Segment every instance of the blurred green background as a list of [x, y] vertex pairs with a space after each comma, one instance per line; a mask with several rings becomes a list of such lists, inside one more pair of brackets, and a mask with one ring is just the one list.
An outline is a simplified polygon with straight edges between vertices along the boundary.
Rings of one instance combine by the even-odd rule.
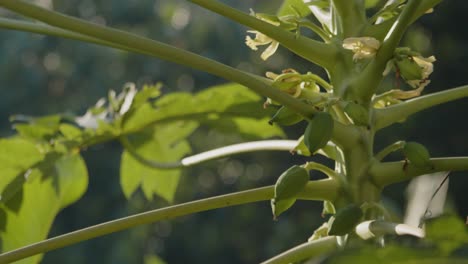
[[[138, 84], [163, 82], [165, 94], [174, 91], [196, 91], [225, 81], [213, 76], [181, 66], [144, 56], [64, 39], [0, 29], [0, 136], [7, 136], [13, 133], [8, 119], [12, 114], [40, 115], [71, 112], [81, 114], [111, 89], [118, 90], [128, 81]], [[255, 204], [202, 213], [140, 227], [82, 243], [46, 254], [42, 263], [145, 263], [144, 256], [156, 254], [169, 263], [253, 263], [258, 262], [305, 241], [321, 223], [321, 203], [301, 201], [276, 222], [272, 220], [269, 202]], [[285, 68], [293, 68], [301, 72], [312, 71], [323, 76], [324, 72], [282, 48], [266, 62], [261, 61], [259, 52], [254, 52], [244, 45], [246, 28], [184, 1], [178, 0], [85, 0], [51, 1], [35, 1], [46, 5], [51, 4], [57, 11], [145, 36], [179, 47], [253, 73], [263, 75], [265, 71], [279, 71]], [[62, 211], [57, 218], [50, 235], [53, 236], [127, 215], [166, 206], [163, 200], [146, 201], [141, 193], [126, 201], [119, 185], [119, 162], [122, 149], [118, 143], [109, 143], [89, 148], [83, 154], [88, 165], [90, 180], [88, 191], [80, 201]], [[468, 2], [460, 0], [446, 0], [439, 5], [433, 14], [426, 15], [411, 28], [411, 37], [404, 38], [404, 44], [422, 52], [424, 56], [435, 55], [437, 59], [431, 83], [424, 93], [433, 92], [468, 83], [468, 50], [468, 29], [465, 18]], [[175, 203], [272, 184], [282, 170], [305, 159], [278, 152], [240, 155], [186, 169], [177, 192]], [[407, 123], [395, 125], [378, 135], [377, 149], [403, 138], [424, 143], [434, 156], [468, 155], [467, 125], [468, 103], [465, 99], [451, 104], [436, 107], [410, 118]], [[235, 135], [226, 135], [205, 129], [197, 131], [191, 138], [193, 149], [197, 152], [240, 141]], [[450, 180], [449, 201], [461, 216], [468, 216], [468, 197], [465, 193], [468, 179], [464, 173], [454, 173]], [[245, 0], [224, 2], [246, 12], [251, 8], [258, 12], [274, 13], [282, 1]], [[386, 194], [402, 212], [404, 208], [404, 184], [399, 184], [386, 190]], [[300, 125], [286, 130], [290, 138], [297, 138], [305, 127]], [[1, 14], [11, 16], [7, 11], [0, 10]]]

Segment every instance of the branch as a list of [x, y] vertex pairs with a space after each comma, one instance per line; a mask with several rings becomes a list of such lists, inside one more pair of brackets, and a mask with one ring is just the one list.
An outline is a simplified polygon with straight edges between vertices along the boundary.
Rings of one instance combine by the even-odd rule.
[[319, 256], [328, 253], [337, 249], [338, 248], [337, 239], [335, 236], [329, 236], [327, 237], [307, 242], [295, 247], [272, 258], [268, 260], [261, 263], [262, 264], [276, 264], [295, 263], [299, 261]]
[[289, 107], [298, 113], [304, 116], [311, 116], [316, 112], [313, 108], [289, 95], [278, 90], [270, 87], [269, 82], [251, 74], [239, 70], [218, 62], [178, 48], [156, 41], [123, 31], [106, 27], [75, 18], [52, 11], [18, 0], [1, 0], [0, 6], [21, 14], [41, 21], [56, 27], [65, 29], [98, 39], [103, 40], [102, 44], [108, 42], [115, 43], [116, 46], [123, 46], [130, 50], [194, 68], [203, 71], [207, 72], [243, 85], [264, 96], [268, 97]]
[[[0, 254], [0, 263], [9, 263], [35, 255], [78, 243], [87, 240], [131, 228], [136, 226], [155, 222], [204, 211], [267, 200], [273, 198], [274, 192], [274, 186], [269, 186], [261, 188], [208, 198], [172, 206], [126, 217], [82, 229], [39, 242], [11, 251]], [[300, 199], [313, 200], [334, 200], [338, 191], [338, 187], [336, 181], [330, 180], [322, 180], [310, 182], [299, 196]]]
[[400, 120], [404, 119], [413, 114], [428, 108], [444, 103], [463, 98], [468, 96], [468, 85], [464, 85], [466, 86], [462, 86], [439, 92], [430, 94], [416, 98], [408, 100], [402, 103], [387, 107], [386, 108], [376, 109], [375, 110], [376, 129], [380, 129], [388, 126]]
[[[54, 27], [49, 26], [44, 24], [33, 23], [14, 19], [0, 18], [0, 28], [8, 29], [12, 30], [23, 31], [45, 35], [49, 35], [59, 37], [77, 40], [101, 45], [134, 52], [141, 53], [143, 52], [131, 48], [115, 44], [114, 43], [80, 34]], [[150, 55], [148, 52], [144, 54]]]
[[379, 186], [384, 187], [391, 184], [408, 180], [426, 174], [448, 171], [464, 171], [468, 170], [468, 157], [449, 157], [445, 158], [432, 158], [430, 161], [433, 167], [423, 168], [418, 168], [411, 164], [404, 161], [390, 162], [385, 162], [381, 163], [377, 161], [370, 166], [369, 173], [374, 183]]
[[291, 151], [297, 146], [297, 140], [269, 140], [257, 141], [235, 144], [211, 150], [183, 158], [182, 160], [168, 163], [155, 161], [146, 158], [140, 155], [131, 144], [126, 136], [120, 136], [120, 141], [129, 154], [144, 165], [154, 168], [163, 169], [168, 169], [188, 167], [207, 161], [221, 158], [237, 154], [268, 150], [285, 151]]
[[334, 59], [336, 50], [333, 46], [304, 37], [280, 28], [258, 19], [252, 16], [242, 12], [222, 3], [214, 0], [188, 0], [191, 2], [221, 15], [246, 26], [254, 29], [274, 39], [296, 54], [302, 57], [327, 69], [332, 69], [334, 66]]

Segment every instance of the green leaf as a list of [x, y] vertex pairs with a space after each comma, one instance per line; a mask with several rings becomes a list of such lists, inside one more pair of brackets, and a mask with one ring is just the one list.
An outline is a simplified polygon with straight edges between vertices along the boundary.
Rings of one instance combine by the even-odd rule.
[[[73, 155], [66, 155], [61, 157], [50, 164], [51, 170], [48, 170], [48, 174], [43, 174], [41, 170], [35, 170], [28, 178], [22, 189], [21, 198], [22, 200], [20, 208], [15, 212], [3, 205], [0, 207], [1, 215], [5, 215], [4, 220], [4, 230], [0, 234], [2, 252], [11, 250], [36, 242], [40, 241], [46, 238], [55, 217], [61, 209], [69, 205], [79, 199], [84, 193], [87, 187], [88, 176], [85, 164], [81, 156], [75, 154]], [[42, 254], [22, 260], [16, 263], [36, 263], [42, 258]]]
[[2, 174], [0, 178], [0, 191], [3, 192], [4, 188], [19, 174], [23, 174], [32, 166], [43, 159], [44, 155], [39, 151], [35, 144], [28, 140], [18, 137], [11, 137], [13, 138], [0, 139], [0, 170]]
[[187, 93], [172, 93], [164, 96], [153, 103], [149, 102], [143, 104], [139, 107], [128, 111], [123, 120], [123, 132], [135, 132], [143, 128], [152, 124], [170, 121], [185, 120], [189, 120], [202, 121], [210, 118], [214, 119], [222, 117], [228, 117], [233, 118], [238, 117], [261, 118], [271, 115], [271, 110], [266, 110], [262, 109], [262, 99], [256, 94], [252, 92], [246, 87], [236, 84], [228, 84], [224, 85], [216, 86], [204, 90], [194, 95]]
[[[189, 144], [185, 138], [193, 132], [198, 127], [198, 123], [192, 122], [179, 121], [162, 125], [158, 125], [135, 134], [129, 139], [138, 154], [147, 159], [162, 162], [173, 162], [179, 160], [191, 151]], [[155, 194], [160, 196], [170, 202], [172, 201], [179, 181], [181, 171], [178, 169], [156, 169], [140, 163], [128, 152], [124, 151], [122, 155], [120, 180], [123, 191], [128, 199], [136, 190], [140, 186], [147, 199], [152, 199]]]
[[363, 216], [363, 213], [359, 205], [351, 204], [347, 206], [338, 210], [336, 214], [330, 219], [329, 224], [330, 228], [328, 234], [331, 235], [335, 235], [342, 236], [347, 234], [352, 231], [355, 227], [361, 220]]
[[63, 136], [67, 139], [75, 139], [79, 137], [81, 137], [84, 132], [79, 128], [73, 125], [65, 123], [61, 124], [60, 123], [59, 130]]
[[303, 1], [304, 0], [284, 0], [282, 4], [277, 13], [278, 16], [297, 15], [297, 12], [299, 12], [300, 17], [304, 17], [310, 14], [311, 14], [311, 12], [309, 8]]
[[47, 140], [54, 136], [58, 131], [60, 122], [62, 118], [60, 115], [51, 115], [49, 116], [39, 117], [39, 118], [23, 116], [15, 116], [11, 118], [13, 121], [18, 120], [25, 121], [28, 123], [18, 123], [13, 125], [14, 129], [21, 135], [28, 138], [39, 139], [43, 139]]

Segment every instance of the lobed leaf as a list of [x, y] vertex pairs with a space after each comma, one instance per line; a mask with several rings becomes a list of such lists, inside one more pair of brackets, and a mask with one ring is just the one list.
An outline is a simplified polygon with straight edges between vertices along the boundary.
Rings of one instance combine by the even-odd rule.
[[[180, 160], [183, 156], [188, 154], [191, 150], [187, 140], [185, 138], [193, 132], [198, 126], [197, 122], [179, 121], [155, 126], [132, 135], [130, 142], [134, 146], [137, 153], [148, 160], [155, 160], [161, 162], [171, 162]], [[158, 195], [170, 202], [172, 201], [178, 184], [181, 172], [180, 169], [158, 169], [150, 167], [141, 163], [125, 150], [122, 155], [120, 177], [120, 181], [124, 194], [128, 199], [140, 186], [147, 200], [152, 200], [154, 195]]]

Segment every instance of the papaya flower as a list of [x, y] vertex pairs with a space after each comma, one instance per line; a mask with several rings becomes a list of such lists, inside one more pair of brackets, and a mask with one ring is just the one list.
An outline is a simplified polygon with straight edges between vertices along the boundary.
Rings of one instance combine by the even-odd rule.
[[346, 49], [350, 50], [354, 53], [353, 60], [355, 61], [363, 59], [373, 58], [380, 47], [380, 41], [372, 37], [353, 37], [344, 39], [342, 46]]
[[[269, 45], [262, 53], [261, 56], [262, 60], [266, 60], [275, 53], [277, 49], [279, 46], [279, 42], [258, 31], [254, 30], [249, 30], [246, 32], [255, 34], [255, 38], [253, 38], [248, 35], [246, 36], [246, 40], [245, 42], [247, 46], [253, 50], [258, 50], [258, 46]], [[267, 19], [261, 16], [257, 15], [251, 9], [251, 15], [252, 15], [261, 20], [276, 26], [280, 26], [280, 22]]]
[[415, 63], [421, 68], [422, 76], [423, 77], [419, 80], [407, 80], [407, 82], [411, 87], [415, 88], [419, 88], [421, 85], [426, 86], [428, 85], [430, 81], [428, 80], [429, 76], [433, 71], [433, 64], [436, 60], [434, 56], [427, 57], [427, 58], [420, 56], [413, 56], [412, 58]]

